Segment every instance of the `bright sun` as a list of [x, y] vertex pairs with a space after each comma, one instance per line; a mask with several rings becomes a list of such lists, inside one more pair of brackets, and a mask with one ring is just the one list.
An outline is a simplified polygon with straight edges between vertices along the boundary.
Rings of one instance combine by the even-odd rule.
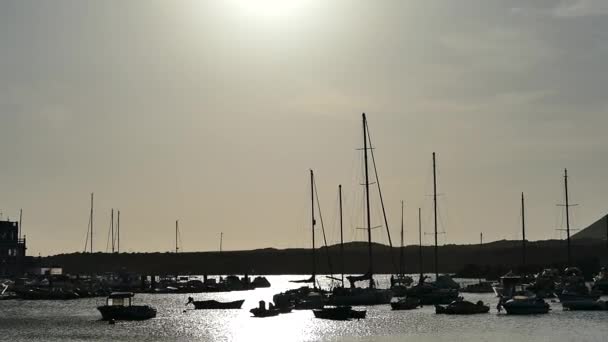
[[234, 4], [248, 15], [259, 17], [288, 17], [298, 13], [298, 11], [303, 9], [307, 5], [311, 4], [314, 0], [231, 0]]

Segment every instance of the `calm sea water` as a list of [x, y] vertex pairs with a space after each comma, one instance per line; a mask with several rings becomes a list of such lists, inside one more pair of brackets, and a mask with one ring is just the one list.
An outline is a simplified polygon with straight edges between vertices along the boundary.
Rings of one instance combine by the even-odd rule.
[[[250, 317], [249, 309], [256, 306], [259, 300], [271, 301], [272, 295], [286, 289], [299, 287], [288, 280], [305, 278], [305, 276], [269, 276], [272, 288], [241, 292], [193, 295], [197, 299], [246, 300], [242, 310], [184, 310], [188, 294], [154, 295], [136, 295], [136, 302], [154, 305], [158, 311], [157, 318], [141, 322], [121, 322], [111, 325], [101, 321], [96, 306], [103, 303], [103, 299], [88, 299], [69, 301], [24, 301], [18, 300], [0, 301], [0, 340], [5, 341], [347, 341], [458, 341], [608, 341], [608, 312], [563, 312], [559, 303], [552, 303], [552, 311], [547, 315], [516, 317], [497, 313], [495, 308], [497, 301], [493, 294], [464, 294], [465, 298], [472, 301], [482, 300], [490, 305], [492, 311], [486, 315], [464, 316], [435, 315], [433, 307], [429, 306], [417, 310], [392, 312], [389, 305], [368, 307], [367, 319], [358, 321], [330, 321], [315, 319], [311, 311], [296, 311], [292, 313], [264, 319]], [[380, 285], [387, 286], [389, 281], [385, 278], [380, 281]]]

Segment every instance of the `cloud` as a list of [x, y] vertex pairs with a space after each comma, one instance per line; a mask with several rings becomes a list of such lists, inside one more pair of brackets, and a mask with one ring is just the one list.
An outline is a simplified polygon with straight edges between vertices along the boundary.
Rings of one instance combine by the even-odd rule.
[[557, 17], [567, 18], [570, 17], [597, 16], [604, 16], [608, 15], [608, 1], [602, 0], [572, 0], [568, 1], [564, 1], [552, 10], [552, 14]]

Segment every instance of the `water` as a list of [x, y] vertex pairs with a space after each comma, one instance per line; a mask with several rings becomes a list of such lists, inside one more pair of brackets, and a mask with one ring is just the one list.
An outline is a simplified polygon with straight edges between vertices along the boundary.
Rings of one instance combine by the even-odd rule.
[[[186, 310], [187, 294], [150, 295], [142, 294], [136, 296], [135, 301], [152, 305], [158, 309], [157, 318], [141, 322], [118, 322], [114, 326], [101, 321], [96, 306], [103, 303], [103, 299], [86, 299], [70, 301], [0, 301], [0, 341], [236, 341], [402, 341], [407, 339], [425, 341], [604, 341], [608, 335], [608, 312], [563, 312], [559, 303], [551, 303], [552, 310], [548, 315], [530, 316], [510, 316], [496, 313], [497, 298], [492, 294], [463, 294], [465, 299], [473, 301], [482, 300], [492, 308], [489, 314], [466, 316], [436, 315], [432, 306], [410, 311], [391, 311], [388, 305], [368, 307], [367, 319], [359, 321], [330, 321], [315, 319], [311, 311], [295, 311], [289, 314], [263, 319], [250, 317], [249, 309], [256, 306], [259, 299], [270, 301], [274, 293], [299, 286], [288, 281], [306, 276], [269, 276], [272, 288], [252, 291], [193, 295], [198, 300], [206, 299], [229, 300], [246, 299], [242, 310]], [[380, 284], [386, 286], [388, 282], [385, 277]]]

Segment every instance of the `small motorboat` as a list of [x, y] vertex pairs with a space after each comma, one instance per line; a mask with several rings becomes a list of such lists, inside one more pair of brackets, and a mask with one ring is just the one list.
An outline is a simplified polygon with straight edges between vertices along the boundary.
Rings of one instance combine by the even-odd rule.
[[255, 317], [263, 318], [268, 317], [278, 316], [279, 315], [281, 310], [277, 308], [271, 303], [269, 304], [269, 308], [267, 309], [264, 301], [260, 301], [258, 307], [256, 308], [251, 309], [250, 311], [254, 316]]
[[[102, 320], [106, 321], [127, 320], [144, 320], [156, 317], [156, 309], [147, 305], [132, 305], [132, 299], [135, 295], [130, 292], [116, 292], [111, 294], [106, 300], [106, 305], [97, 307], [102, 316]], [[129, 300], [128, 301], [126, 306], [125, 300]]]
[[399, 301], [394, 301], [390, 303], [391, 305], [392, 310], [410, 310], [415, 309], [422, 306], [419, 298], [411, 297], [406, 297], [398, 300]]
[[435, 306], [437, 315], [438, 314], [463, 315], [477, 314], [488, 313], [490, 308], [481, 301], [476, 302], [478, 303], [473, 303], [469, 301], [461, 300], [457, 300], [446, 306], [437, 305]]
[[196, 310], [205, 309], [241, 309], [244, 300], [240, 300], [229, 302], [221, 302], [214, 300], [196, 301], [190, 296], [186, 305], [193, 304]]
[[324, 319], [337, 320], [363, 319], [366, 317], [366, 310], [353, 310], [351, 306], [326, 306], [321, 309], [317, 309], [313, 310], [313, 313], [316, 318]]
[[564, 310], [575, 311], [599, 311], [608, 310], [608, 306], [606, 302], [601, 300], [582, 300], [578, 301], [567, 301], [561, 303]]
[[531, 296], [515, 296], [511, 299], [506, 300], [502, 297], [497, 307], [498, 311], [502, 308], [506, 309], [507, 314], [517, 315], [540, 314], [544, 314], [548, 313], [550, 309], [549, 304], [545, 302], [542, 298]]

